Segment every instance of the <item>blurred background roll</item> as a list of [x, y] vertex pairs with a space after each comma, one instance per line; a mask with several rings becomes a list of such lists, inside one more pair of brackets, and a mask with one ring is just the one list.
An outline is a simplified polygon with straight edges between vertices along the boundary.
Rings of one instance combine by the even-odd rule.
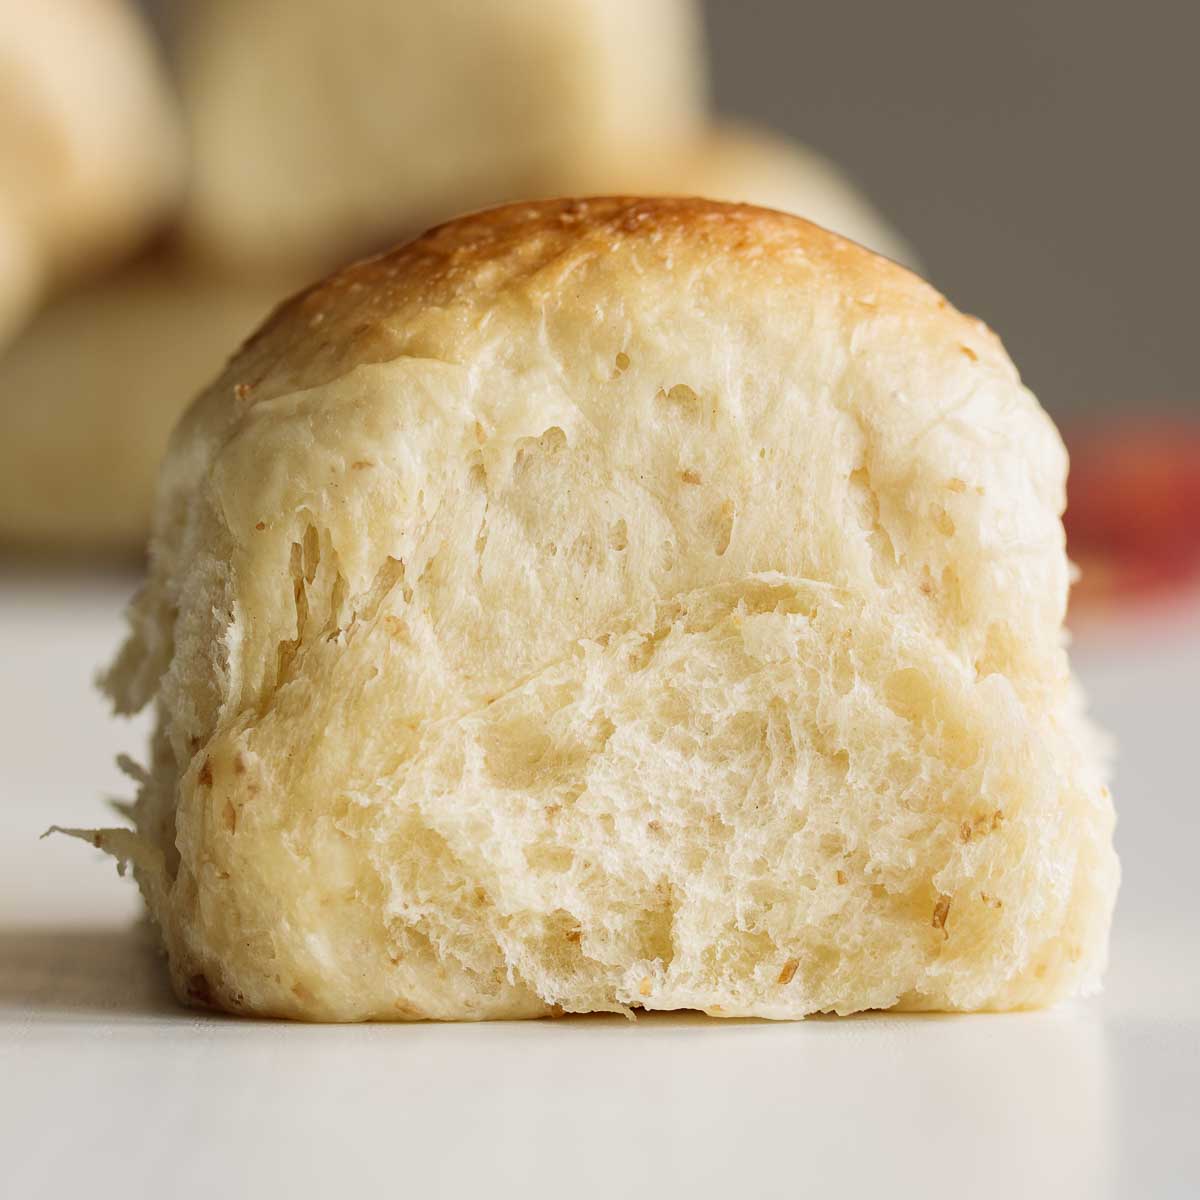
[[177, 46], [183, 102], [192, 143], [193, 179], [183, 221], [193, 243], [235, 266], [301, 258], [323, 266], [469, 208], [527, 196], [572, 192], [597, 162], [625, 152], [641, 154], [696, 134], [704, 118], [706, 88], [699, 13], [687, 0], [234, 0], [210, 0], [183, 8]]
[[0, 23], [0, 336], [14, 332], [45, 289], [100, 268], [130, 252], [153, 233], [180, 197], [185, 158], [175, 106], [155, 47], [138, 11], [125, 0], [3, 0]]
[[135, 557], [142, 553], [158, 466], [171, 427], [191, 397], [208, 382], [242, 339], [298, 281], [293, 279], [234, 281], [200, 274], [167, 257], [155, 256], [63, 297], [46, 308], [0, 362], [0, 543], [27, 556], [66, 551], [88, 556]]
[[28, 236], [22, 224], [0, 206], [0, 355], [7, 342], [24, 323], [35, 306], [43, 284], [43, 267], [33, 239]]

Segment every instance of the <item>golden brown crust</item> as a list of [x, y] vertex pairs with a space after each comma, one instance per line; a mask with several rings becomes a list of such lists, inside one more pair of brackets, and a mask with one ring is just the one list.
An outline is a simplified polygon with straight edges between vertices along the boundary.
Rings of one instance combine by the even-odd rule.
[[404, 316], [432, 306], [487, 299], [538, 277], [536, 290], [547, 296], [581, 265], [635, 243], [666, 262], [707, 260], [710, 266], [731, 267], [741, 260], [774, 260], [784, 272], [797, 263], [817, 272], [852, 303], [897, 310], [924, 310], [929, 320], [955, 325], [969, 354], [1007, 362], [998, 338], [981, 322], [954, 310], [935, 289], [907, 269], [800, 217], [751, 205], [685, 197], [608, 196], [518, 203], [485, 210], [438, 225], [411, 241], [341, 269], [282, 304], [233, 361], [232, 368], [247, 395], [285, 365], [290, 386], [313, 386], [362, 363], [382, 361], [404, 352], [396, 334]]

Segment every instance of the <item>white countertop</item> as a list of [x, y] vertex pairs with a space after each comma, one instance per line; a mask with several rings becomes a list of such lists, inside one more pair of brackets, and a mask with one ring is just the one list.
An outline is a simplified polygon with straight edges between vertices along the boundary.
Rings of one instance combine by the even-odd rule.
[[139, 750], [143, 727], [110, 720], [88, 681], [116, 644], [128, 578], [28, 577], [0, 574], [0, 1176], [6, 1196], [306, 1197], [375, 1195], [688, 1196], [1139, 1197], [1200, 1197], [1200, 785], [1200, 614], [1176, 614], [1083, 638], [1077, 657], [1099, 717], [1120, 739], [1118, 840], [1125, 871], [1107, 991], [1102, 998], [1044, 1013], [962, 1017], [876, 1015], [783, 1025], [655, 1014], [633, 1023], [612, 1016], [494, 1025], [310, 1027], [203, 1016], [174, 1006], [159, 962], [136, 927], [137, 894], [98, 853], [67, 839], [36, 840], [47, 825], [107, 822], [100, 797], [130, 792], [111, 762], [117, 750]]

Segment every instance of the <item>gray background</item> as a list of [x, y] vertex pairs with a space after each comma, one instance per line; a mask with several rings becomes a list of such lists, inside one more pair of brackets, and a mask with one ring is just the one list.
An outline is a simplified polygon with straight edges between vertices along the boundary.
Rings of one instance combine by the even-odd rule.
[[717, 105], [725, 113], [764, 122], [812, 143], [840, 161], [893, 218], [922, 254], [929, 276], [958, 305], [981, 316], [1000, 333], [1023, 374], [1049, 409], [1062, 414], [1098, 406], [1168, 405], [1200, 413], [1200, 386], [1195, 375], [1200, 177], [1200, 65], [1200, 5], [1191, 0], [1007, 0], [886, 0], [801, 3], [791, 0], [708, 0], [706, 6]]

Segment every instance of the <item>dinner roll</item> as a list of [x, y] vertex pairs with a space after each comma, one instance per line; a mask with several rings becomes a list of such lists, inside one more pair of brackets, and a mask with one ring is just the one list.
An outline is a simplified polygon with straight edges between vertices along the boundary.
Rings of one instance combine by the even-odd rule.
[[964, 1010], [1032, 1007], [1099, 986], [1118, 874], [1103, 764], [1070, 673], [1061, 629], [1069, 579], [1061, 522], [1066, 461], [1060, 439], [991, 333], [905, 270], [792, 215], [704, 201], [616, 199], [522, 204], [464, 218], [334, 276], [280, 308], [176, 427], [159, 487], [148, 582], [131, 610], [132, 633], [106, 683], [121, 712], [153, 705], [158, 723], [130, 829], [88, 835], [132, 864], [163, 937], [180, 997], [235, 1012], [317, 1020], [530, 1017], [549, 1013], [694, 1008], [718, 1015], [778, 1018], [875, 1008]]
[[[123, 0], [6, 0], [0, 28], [0, 215], [6, 228], [0, 236], [11, 243], [22, 242], [19, 252], [29, 278], [44, 286], [115, 260], [147, 237], [178, 195], [183, 169], [180, 132], [173, 101], [148, 34], [135, 10]], [[25, 287], [26, 308], [32, 307], [34, 287]]]
[[155, 480], [170, 430], [189, 401], [236, 345], [294, 285], [295, 281], [234, 282], [200, 276], [165, 257], [153, 257], [94, 283], [49, 305], [0, 358], [0, 549], [40, 553], [141, 554], [148, 533]]
[[294, 262], [298, 255], [324, 266], [348, 250], [359, 252], [453, 212], [534, 194], [563, 193], [595, 159], [692, 136], [703, 118], [703, 70], [699, 18], [689, 0], [261, 0], [212, 0], [186, 10], [179, 39], [183, 97], [193, 145], [194, 174], [186, 217], [194, 242], [239, 268], [261, 260]]
[[662, 147], [640, 160], [624, 157], [590, 174], [587, 190], [596, 194], [618, 190], [651, 195], [699, 196], [712, 199], [745, 202], [799, 215], [900, 262], [914, 266], [917, 256], [886, 220], [834, 163], [807, 147], [755, 128], [721, 123], [700, 138], [672, 147]]
[[35, 306], [43, 285], [43, 264], [23, 225], [0, 208], [0, 353], [11, 338], [24, 324]]

